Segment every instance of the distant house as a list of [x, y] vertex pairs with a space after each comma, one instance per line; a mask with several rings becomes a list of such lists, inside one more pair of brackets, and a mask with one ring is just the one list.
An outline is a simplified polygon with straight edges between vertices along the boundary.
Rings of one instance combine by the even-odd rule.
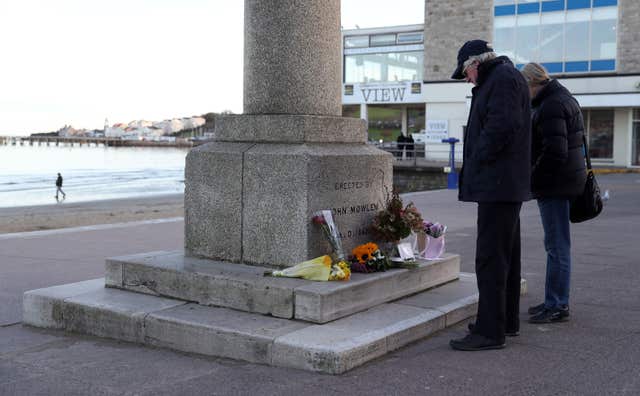
[[112, 127], [106, 128], [104, 134], [105, 137], [118, 138], [122, 138], [125, 133], [125, 129], [121, 128], [121, 127], [114, 126]]

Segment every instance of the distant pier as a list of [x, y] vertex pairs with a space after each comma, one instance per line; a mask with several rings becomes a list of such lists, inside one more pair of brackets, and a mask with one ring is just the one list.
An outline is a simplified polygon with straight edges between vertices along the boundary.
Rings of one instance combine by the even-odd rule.
[[24, 146], [28, 145], [65, 146], [84, 146], [125, 147], [192, 147], [204, 143], [204, 141], [194, 141], [183, 138], [177, 138], [173, 141], [131, 140], [127, 139], [92, 137], [71, 137], [49, 136], [41, 136], [36, 135], [32, 136], [0, 136], [0, 145], [20, 145]]

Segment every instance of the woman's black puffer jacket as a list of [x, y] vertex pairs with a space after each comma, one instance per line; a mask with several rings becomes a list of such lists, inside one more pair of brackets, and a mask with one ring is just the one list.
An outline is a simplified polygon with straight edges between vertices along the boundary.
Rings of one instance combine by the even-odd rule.
[[584, 157], [583, 144], [584, 124], [580, 107], [569, 91], [556, 80], [552, 80], [543, 87], [532, 101], [532, 194], [534, 198], [572, 198], [583, 192], [586, 180], [586, 165]]

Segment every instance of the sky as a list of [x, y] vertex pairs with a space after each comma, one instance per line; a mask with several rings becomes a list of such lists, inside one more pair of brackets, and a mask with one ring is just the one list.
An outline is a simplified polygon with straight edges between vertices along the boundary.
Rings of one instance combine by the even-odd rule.
[[[236, 113], [242, 113], [243, 0], [0, 0], [0, 135], [27, 135], [31, 133], [54, 131], [69, 124], [76, 128], [102, 129], [106, 118], [110, 124], [142, 119], [156, 121], [230, 110]], [[424, 0], [341, 0], [342, 26], [346, 29], [424, 23]]]

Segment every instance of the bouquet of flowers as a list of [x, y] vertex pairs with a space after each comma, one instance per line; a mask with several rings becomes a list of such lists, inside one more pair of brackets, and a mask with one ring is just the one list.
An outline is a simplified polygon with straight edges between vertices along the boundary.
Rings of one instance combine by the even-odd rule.
[[391, 198], [387, 197], [385, 208], [377, 213], [371, 226], [371, 230], [374, 236], [378, 239], [385, 242], [396, 242], [410, 235], [412, 231], [418, 232], [423, 230], [423, 220], [420, 213], [412, 202], [405, 206], [397, 192], [393, 192]]
[[352, 251], [351, 264], [351, 268], [353, 272], [358, 272], [367, 273], [387, 270], [389, 267], [389, 262], [386, 256], [382, 253], [377, 244], [370, 242], [355, 247]]
[[445, 240], [444, 236], [446, 232], [447, 227], [439, 223], [432, 223], [426, 220], [423, 224], [423, 231], [426, 235], [426, 239], [424, 239], [424, 249], [421, 246], [420, 257], [425, 259], [432, 260], [439, 259], [445, 251]]
[[351, 272], [349, 266], [345, 261], [333, 262], [330, 256], [326, 255], [305, 261], [294, 266], [281, 270], [265, 271], [264, 276], [285, 277], [300, 278], [308, 280], [321, 281], [349, 280]]
[[443, 235], [444, 235], [447, 229], [447, 227], [439, 223], [438, 222], [434, 223], [428, 221], [424, 221], [423, 224], [423, 229], [422, 231], [427, 235], [433, 238], [438, 238]]
[[339, 234], [330, 210], [324, 210], [315, 212], [311, 222], [320, 226], [325, 236], [330, 244], [334, 254], [338, 262], [344, 261], [344, 255]]

